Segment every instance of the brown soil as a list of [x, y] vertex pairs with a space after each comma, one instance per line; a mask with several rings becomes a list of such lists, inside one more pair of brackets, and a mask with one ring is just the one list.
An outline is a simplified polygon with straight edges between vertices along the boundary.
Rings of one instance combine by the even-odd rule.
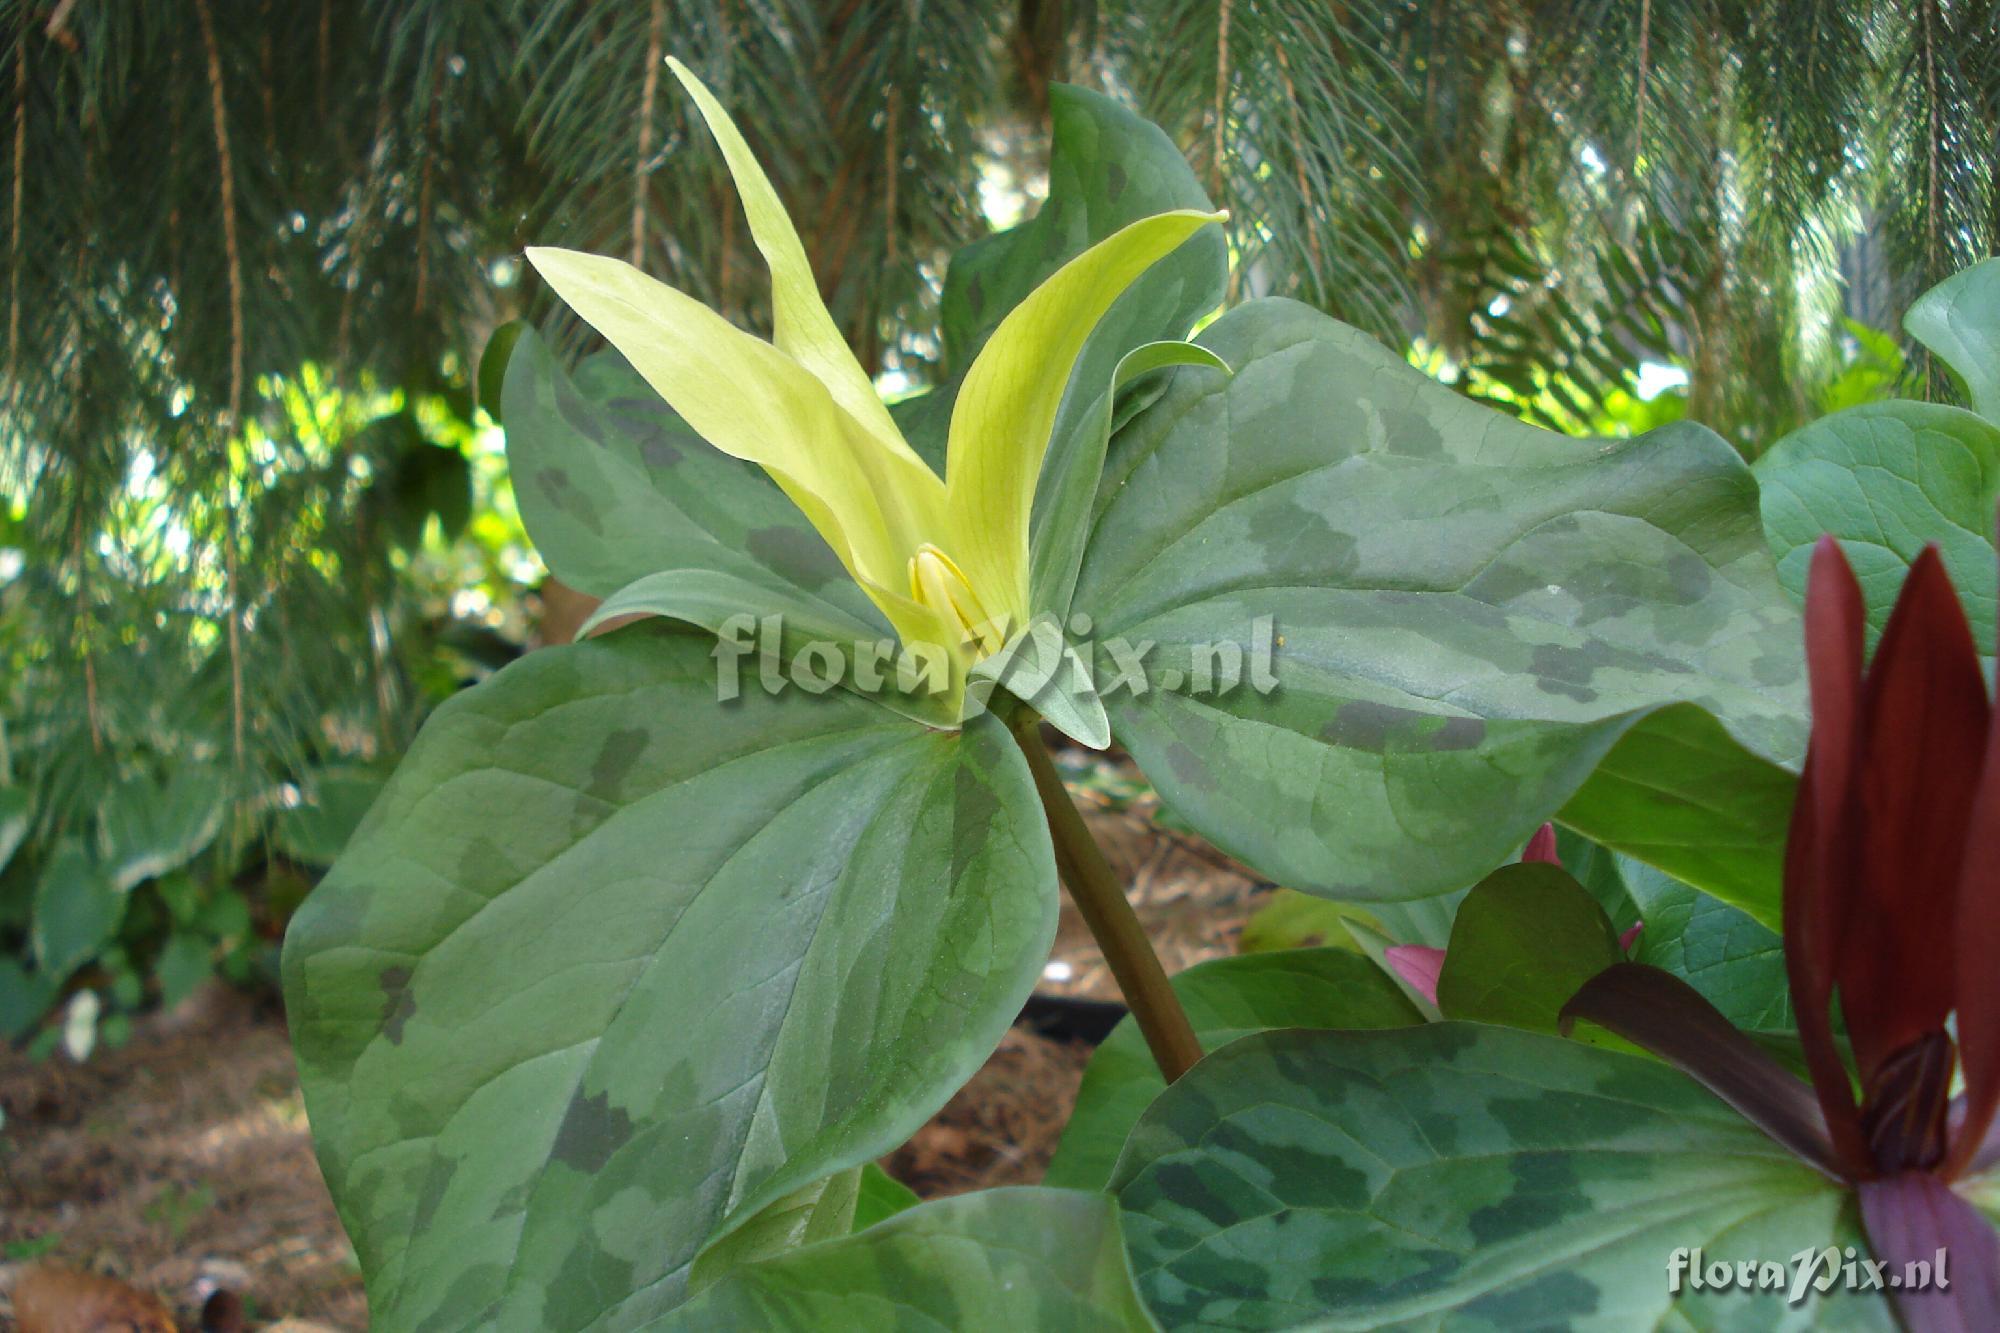
[[[202, 1298], [219, 1285], [243, 1296], [254, 1328], [288, 1316], [351, 1331], [367, 1327], [360, 1278], [313, 1159], [289, 1045], [276, 1003], [212, 987], [174, 1014], [150, 1019], [123, 1049], [98, 1052], [81, 1067], [59, 1055], [38, 1064], [0, 1048], [0, 1328], [12, 1326], [5, 1290], [30, 1261], [43, 1259], [120, 1278], [162, 1297], [191, 1329]], [[926, 1198], [1040, 1179], [1067, 1119], [1090, 1048], [1011, 1030], [979, 1075], [883, 1166]], [[1132, 884], [1132, 898], [1170, 972], [1233, 950], [1236, 935], [1264, 885], [1198, 839], [1156, 826], [1153, 799], [1125, 766], [1100, 760], [1075, 780], [1077, 796], [1115, 868]], [[1116, 1000], [1117, 991], [1080, 920], [1066, 901], [1043, 991]]]
[[60, 1055], [36, 1064], [17, 1054], [0, 1053], [0, 1105], [7, 1117], [0, 1139], [0, 1261], [16, 1268], [41, 1258], [113, 1276], [160, 1295], [193, 1328], [200, 1300], [216, 1285], [239, 1290], [256, 1322], [293, 1314], [356, 1330], [367, 1324], [358, 1274], [313, 1159], [286, 1033], [275, 1004], [214, 987], [199, 994], [181, 1012], [152, 1022], [123, 1049], [99, 1052], [81, 1066]]

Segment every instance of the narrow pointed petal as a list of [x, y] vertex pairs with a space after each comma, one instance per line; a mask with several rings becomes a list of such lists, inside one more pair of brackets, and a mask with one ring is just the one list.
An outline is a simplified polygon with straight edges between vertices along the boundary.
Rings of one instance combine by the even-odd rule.
[[1979, 784], [1990, 714], [1981, 666], [1962, 608], [1935, 547], [1927, 547], [1913, 563], [1866, 676], [1855, 783], [1861, 832], [1856, 887], [1834, 949], [1835, 979], [1863, 1086], [1871, 1085], [1878, 1069], [1913, 1043], [1943, 1029], [1954, 999], [1956, 905], [1974, 793]]
[[1384, 951], [1384, 959], [1403, 981], [1435, 1005], [1437, 1001], [1437, 989], [1447, 951], [1436, 947], [1404, 945], [1390, 947]]
[[1598, 974], [1577, 991], [1560, 1013], [1560, 1030], [1567, 1036], [1577, 1019], [1588, 1020], [1648, 1050], [1697, 1081], [1807, 1163], [1837, 1179], [1841, 1174], [1820, 1108], [1811, 1088], [1736, 1028], [1689, 983], [1660, 969], [1636, 963], [1618, 963]]
[[707, 87], [679, 60], [668, 56], [667, 63], [695, 102], [718, 144], [741, 199], [753, 239], [772, 275], [774, 344], [820, 380], [846, 413], [889, 451], [915, 457], [891, 419], [871, 381], [841, 335], [823, 301], [801, 240], [768, 178], [733, 121]]
[[1949, 1178], [1970, 1170], [1983, 1142], [1990, 1145], [2000, 1106], [2000, 988], [1991, 978], [2000, 954], [2000, 712], [1989, 729], [1981, 776], [1973, 800], [1956, 910], [1956, 1002], [1959, 1052], [1966, 1092], [1964, 1118], [1955, 1135], [1944, 1172]]
[[1861, 590], [1836, 540], [1825, 536], [1814, 552], [1806, 595], [1805, 626], [1813, 722], [1812, 741], [1801, 775], [1786, 846], [1783, 911], [1784, 957], [1801, 1043], [1837, 1157], [1851, 1174], [1865, 1174], [1869, 1165], [1849, 1074], [1833, 1038], [1831, 1015], [1835, 951], [1855, 889], [1852, 840], [1859, 826], [1851, 811], [1862, 688], [1864, 607]]
[[947, 446], [947, 496], [952, 552], [976, 587], [1003, 605], [988, 608], [1026, 618], [1028, 611], [1028, 531], [1035, 488], [1060, 402], [1086, 339], [1120, 294], [1145, 270], [1219, 215], [1182, 209], [1134, 222], [1065, 264], [1005, 317], [969, 370], [953, 407]]
[[690, 426], [718, 450], [762, 465], [806, 514], [858, 580], [891, 586], [904, 579], [908, 554], [942, 519], [943, 486], [920, 460], [883, 451], [805, 368], [770, 344], [735, 328], [701, 303], [616, 259], [557, 249], [529, 248], [528, 259], [559, 296], [611, 343]]
[[1521, 856], [1522, 862], [1542, 862], [1561, 865], [1558, 853], [1556, 831], [1553, 824], [1545, 822], [1530, 839]]
[[1926, 1172], [1908, 1172], [1860, 1184], [1861, 1211], [1871, 1250], [1895, 1278], [1906, 1279], [1915, 1263], [1927, 1263], [1934, 1279], [1942, 1261], [1947, 1285], [1919, 1291], [1905, 1286], [1893, 1292], [1897, 1310], [1910, 1333], [1987, 1333], [2000, 1327], [2000, 1237], [1989, 1220], [1939, 1178]]
[[1620, 934], [1618, 942], [1621, 951], [1629, 954], [1643, 933], [1645, 924], [1643, 920], [1634, 923]]

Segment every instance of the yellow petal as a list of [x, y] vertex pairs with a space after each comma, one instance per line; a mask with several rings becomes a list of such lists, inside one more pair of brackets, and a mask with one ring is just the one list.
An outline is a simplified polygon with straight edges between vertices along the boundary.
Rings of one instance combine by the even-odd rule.
[[717, 449], [763, 466], [819, 530], [859, 582], [894, 587], [906, 580], [907, 556], [942, 526], [943, 486], [915, 454], [885, 451], [804, 367], [770, 344], [735, 328], [701, 303], [616, 259], [539, 246], [526, 251], [531, 263], [561, 298], [611, 343], [690, 426]]
[[732, 120], [706, 86], [682, 62], [669, 56], [668, 64], [695, 102], [720, 147], [743, 204], [753, 240], [764, 257], [772, 277], [775, 345], [818, 378], [841, 407], [888, 451], [916, 457], [898, 431], [871, 382], [839, 332], [821, 298], [802, 243], [769, 180]]
[[1084, 342], [1118, 296], [1149, 267], [1202, 227], [1226, 215], [1181, 209], [1134, 222], [1070, 261], [1033, 291], [999, 325], [968, 372], [953, 408], [947, 447], [947, 538], [953, 555], [993, 616], [1015, 618], [1017, 630], [1028, 618], [1028, 531], [1035, 487], [1058, 408]]

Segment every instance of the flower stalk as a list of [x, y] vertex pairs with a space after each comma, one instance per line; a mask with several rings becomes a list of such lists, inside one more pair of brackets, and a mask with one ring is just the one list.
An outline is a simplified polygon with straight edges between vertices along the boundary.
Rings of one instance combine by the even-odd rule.
[[1203, 1054], [1198, 1038], [1115, 872], [1111, 868], [1068, 793], [1039, 735], [1040, 718], [1026, 707], [1015, 710], [1010, 727], [1030, 767], [1047, 820], [1059, 874], [1104, 957], [1164, 1079], [1171, 1084], [1195, 1064]]

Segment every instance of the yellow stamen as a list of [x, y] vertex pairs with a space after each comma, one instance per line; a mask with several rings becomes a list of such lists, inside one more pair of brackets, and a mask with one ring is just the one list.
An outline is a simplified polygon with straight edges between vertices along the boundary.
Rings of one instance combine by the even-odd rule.
[[927, 542], [920, 545], [908, 563], [911, 598], [939, 613], [948, 623], [956, 626], [965, 645], [975, 650], [975, 660], [997, 652], [1005, 643], [1006, 627], [995, 622], [988, 616], [970, 583], [952, 558], [935, 545]]

